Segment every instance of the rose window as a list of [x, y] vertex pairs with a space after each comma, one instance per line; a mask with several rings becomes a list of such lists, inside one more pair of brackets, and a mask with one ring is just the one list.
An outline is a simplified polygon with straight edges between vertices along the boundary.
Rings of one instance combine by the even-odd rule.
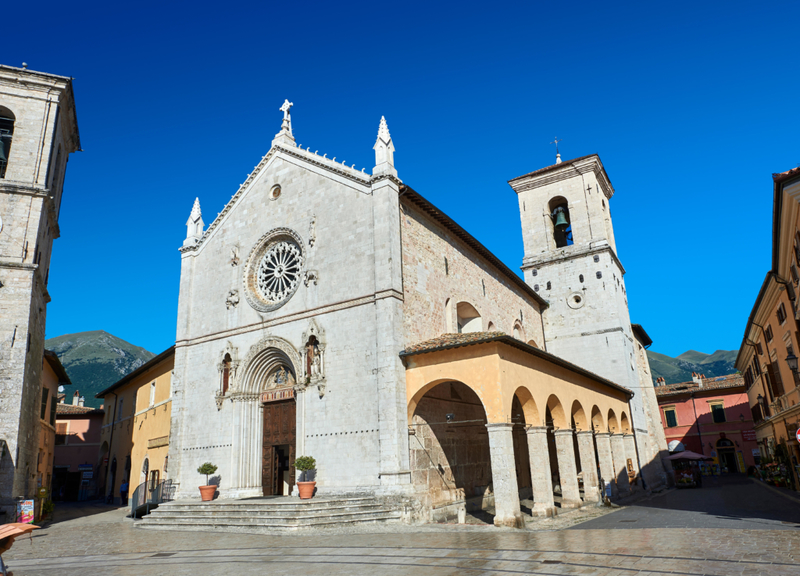
[[253, 248], [246, 262], [244, 272], [244, 294], [249, 304], [260, 312], [269, 312], [278, 308], [287, 302], [298, 288], [303, 274], [304, 256], [302, 247], [304, 242], [294, 231], [286, 228], [276, 228], [264, 235]]
[[259, 294], [269, 302], [279, 302], [291, 295], [299, 283], [302, 260], [302, 256], [299, 247], [293, 243], [286, 241], [280, 241], [268, 248], [258, 267], [257, 274], [257, 286]]

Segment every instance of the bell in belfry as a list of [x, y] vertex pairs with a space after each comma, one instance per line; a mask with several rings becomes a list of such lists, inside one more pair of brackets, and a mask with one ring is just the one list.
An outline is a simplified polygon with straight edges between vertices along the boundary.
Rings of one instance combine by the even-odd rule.
[[566, 215], [564, 207], [559, 206], [555, 210], [555, 228], [558, 230], [565, 230], [569, 226], [569, 222]]

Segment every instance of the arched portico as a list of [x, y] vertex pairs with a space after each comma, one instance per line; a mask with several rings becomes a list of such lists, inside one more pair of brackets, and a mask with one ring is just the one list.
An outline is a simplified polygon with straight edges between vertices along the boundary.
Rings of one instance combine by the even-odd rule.
[[[552, 515], [555, 511], [552, 478], [559, 478], [561, 507], [579, 506], [582, 499], [578, 483], [578, 471], [582, 468], [583, 500], [598, 500], [597, 457], [593, 429], [603, 433], [605, 421], [603, 414], [619, 414], [626, 408], [630, 394], [627, 390], [509, 336], [495, 333], [445, 335], [435, 340], [412, 347], [402, 353], [405, 365], [409, 423], [413, 434], [419, 434], [417, 418], [429, 393], [438, 398], [444, 384], [456, 382], [464, 386], [483, 408], [485, 419], [477, 419], [488, 431], [489, 454], [495, 506], [498, 512], [495, 524], [519, 525], [519, 495], [527, 490], [529, 468], [535, 514]], [[422, 478], [415, 456], [412, 452], [412, 477]], [[459, 407], [455, 407], [450, 412], [457, 423]], [[520, 462], [523, 457], [527, 448], [527, 467]], [[527, 435], [527, 445], [523, 446], [522, 431]], [[450, 433], [459, 433], [451, 426]]]

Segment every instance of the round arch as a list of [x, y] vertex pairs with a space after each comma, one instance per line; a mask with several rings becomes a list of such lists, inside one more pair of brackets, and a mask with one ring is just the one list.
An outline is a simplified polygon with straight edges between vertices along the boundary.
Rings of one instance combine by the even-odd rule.
[[481, 332], [483, 328], [481, 315], [474, 305], [466, 301], [461, 301], [456, 305], [457, 327], [459, 333]]
[[595, 405], [594, 405], [591, 412], [591, 418], [593, 430], [596, 432], [601, 432], [605, 430], [604, 421], [602, 414], [599, 408]]
[[286, 340], [276, 337], [269, 337], [262, 340], [252, 346], [242, 363], [244, 370], [238, 375], [235, 384], [237, 392], [255, 394], [260, 393], [269, 375], [280, 366], [286, 367], [296, 380], [296, 367], [301, 364], [299, 355], [295, 348]]
[[526, 338], [524, 328], [521, 322], [517, 319], [514, 323], [512, 333], [514, 338], [523, 342], [525, 342]]
[[459, 380], [454, 378], [441, 378], [432, 381], [426, 384], [419, 389], [408, 402], [407, 414], [408, 422], [411, 422], [415, 411], [421, 399], [432, 389], [441, 384], [449, 382], [459, 382], [471, 390], [478, 398], [485, 412], [486, 412], [486, 404], [480, 392]]
[[623, 410], [620, 417], [620, 429], [622, 433], [630, 433], [631, 429], [630, 427], [629, 420], [626, 413]]
[[608, 426], [608, 431], [612, 433], [619, 433], [619, 428], [616, 416], [613, 409], [609, 409], [607, 420]]
[[[520, 404], [522, 409], [525, 423], [527, 425], [539, 426], [541, 422], [540, 414], [532, 395], [526, 387], [520, 386], [515, 392], [511, 400], [513, 407], [513, 398], [516, 397]], [[509, 408], [509, 412], [511, 415], [512, 420], [516, 415], [512, 413], [510, 405]]]
[[588, 420], [582, 406], [578, 400], [575, 400], [572, 405], [571, 410], [571, 416], [572, 424], [576, 431], [582, 431], [589, 430]]
[[552, 424], [555, 428], [562, 429], [568, 428], [569, 426], [564, 410], [560, 401], [555, 395], [552, 395], [548, 398], [546, 407], [550, 414]]

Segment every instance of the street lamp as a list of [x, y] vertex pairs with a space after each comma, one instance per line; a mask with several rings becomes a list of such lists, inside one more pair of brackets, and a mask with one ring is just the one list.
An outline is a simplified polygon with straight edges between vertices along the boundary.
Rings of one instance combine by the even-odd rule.
[[798, 357], [792, 352], [785, 359], [791, 371], [796, 375], [798, 371]]

